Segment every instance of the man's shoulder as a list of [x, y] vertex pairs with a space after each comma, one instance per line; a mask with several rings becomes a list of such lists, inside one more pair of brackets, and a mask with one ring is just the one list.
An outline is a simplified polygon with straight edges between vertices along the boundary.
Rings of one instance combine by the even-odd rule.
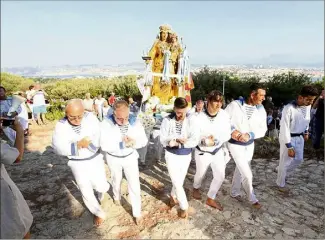
[[295, 101], [292, 101], [288, 103], [283, 107], [283, 111], [284, 110], [292, 109], [297, 107], [297, 105]]
[[230, 111], [228, 110], [233, 109], [240, 108], [242, 105], [243, 107], [243, 102], [240, 100], [233, 100], [233, 101], [229, 103], [225, 109], [225, 110]]
[[187, 117], [190, 119], [201, 119], [205, 117], [206, 115], [207, 114], [203, 111], [199, 112], [196, 112], [192, 114], [191, 114]]
[[174, 120], [175, 120], [176, 116], [176, 114], [174, 113], [170, 113], [170, 114], [164, 117], [163, 120], [163, 121], [170, 122]]
[[166, 116], [162, 119], [162, 122], [167, 122], [167, 123], [171, 121], [173, 118], [174, 120], [175, 114], [172, 113]]
[[85, 112], [84, 114], [84, 118], [87, 119], [88, 122], [98, 123], [99, 121], [95, 115], [91, 112]]
[[57, 123], [58, 124], [63, 124], [67, 123], [68, 119], [65, 117], [61, 118]]
[[68, 121], [66, 117], [64, 117], [59, 120], [57, 122], [55, 126], [55, 128], [56, 130], [64, 128], [66, 128], [66, 126], [68, 123]]
[[220, 114], [220, 116], [225, 117], [229, 117], [229, 115], [227, 111], [223, 109], [220, 109], [218, 114]]
[[237, 107], [242, 106], [244, 105], [244, 102], [240, 100], [232, 100], [234, 101], [230, 102], [228, 106], [234, 107], [232, 106], [239, 106]]
[[113, 115], [109, 115], [109, 116], [104, 117], [103, 121], [101, 122], [100, 123], [101, 126], [108, 127], [114, 127], [115, 125], [113, 118]]

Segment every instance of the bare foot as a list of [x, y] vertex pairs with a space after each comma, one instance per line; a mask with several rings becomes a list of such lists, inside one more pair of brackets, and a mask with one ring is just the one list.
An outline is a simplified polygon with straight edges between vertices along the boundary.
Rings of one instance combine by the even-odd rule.
[[141, 225], [142, 221], [142, 217], [136, 217], [134, 218], [136, 225], [140, 226], [138, 225]]
[[13, 162], [16, 164], [17, 164], [21, 163], [21, 160], [18, 160], [18, 159]]
[[93, 221], [94, 223], [97, 227], [101, 225], [104, 221], [105, 220], [97, 216], [94, 216], [94, 220]]
[[259, 202], [255, 202], [257, 203], [252, 204], [252, 207], [256, 209], [260, 209], [262, 206]]
[[188, 217], [188, 213], [187, 210], [184, 210], [180, 209], [179, 213], [179, 217], [181, 218], [185, 218], [184, 219]]
[[198, 199], [196, 200], [201, 200], [202, 199], [201, 194], [199, 189], [197, 189], [193, 188], [193, 193], [192, 194], [193, 198]]
[[278, 187], [278, 190], [283, 193], [288, 194], [289, 194], [290, 190], [288, 188], [282, 187]]
[[31, 235], [30, 232], [27, 232], [25, 236], [24, 235], [23, 239], [30, 239]]
[[219, 211], [223, 211], [223, 208], [219, 202], [213, 199], [209, 198], [208, 198], [206, 202], [207, 205], [214, 208], [218, 209]]
[[172, 208], [177, 205], [179, 204], [178, 200], [175, 198], [171, 196], [170, 199], [170, 200], [169, 204], [171, 208]]

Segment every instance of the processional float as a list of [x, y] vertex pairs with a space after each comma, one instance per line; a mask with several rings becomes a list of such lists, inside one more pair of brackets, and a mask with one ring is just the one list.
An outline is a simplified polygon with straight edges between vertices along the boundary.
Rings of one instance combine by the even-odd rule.
[[142, 59], [145, 61], [145, 69], [144, 74], [137, 79], [137, 83], [140, 91], [143, 97], [141, 107], [142, 111], [140, 112], [139, 117], [143, 122], [146, 129], [151, 129], [156, 121], [169, 114], [173, 108], [174, 100], [178, 97], [184, 97], [191, 107], [191, 99], [190, 92], [194, 87], [190, 70], [190, 65], [188, 52], [182, 38], [178, 42], [178, 36], [176, 32], [172, 30], [171, 26], [166, 24], [159, 27], [159, 33], [150, 50], [143, 53]]

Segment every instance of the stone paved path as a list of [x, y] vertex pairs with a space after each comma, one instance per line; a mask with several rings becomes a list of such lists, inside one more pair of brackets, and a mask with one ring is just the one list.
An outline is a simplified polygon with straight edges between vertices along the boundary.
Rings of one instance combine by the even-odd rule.
[[[141, 173], [142, 204], [143, 208], [144, 222], [143, 226], [135, 226], [129, 213], [131, 209], [128, 201], [126, 180], [123, 180], [122, 189], [124, 200], [120, 207], [114, 205], [110, 196], [111, 192], [105, 196], [103, 206], [109, 216], [101, 227], [95, 228], [92, 224], [91, 214], [86, 210], [82, 202], [80, 194], [73, 180], [72, 174], [66, 164], [66, 160], [55, 155], [49, 147], [54, 124], [43, 127], [32, 126], [33, 134], [26, 145], [26, 152], [22, 164], [7, 167], [8, 172], [21, 190], [31, 208], [34, 218], [34, 223], [31, 230], [32, 238], [126, 238], [159, 239], [168, 238], [205, 239], [209, 238], [222, 239], [298, 239], [315, 238], [324, 239], [324, 161], [319, 162], [312, 160], [306, 160], [302, 167], [298, 169], [293, 177], [288, 180], [291, 194], [287, 197], [279, 193], [273, 188], [276, 176], [274, 170], [279, 160], [254, 159], [252, 163], [255, 190], [258, 198], [263, 206], [259, 211], [251, 208], [248, 202], [239, 202], [229, 197], [232, 174], [235, 166], [232, 160], [228, 164], [226, 172], [226, 179], [217, 197], [224, 207], [224, 211], [220, 212], [206, 206], [203, 201], [191, 199], [190, 192], [192, 188], [193, 176], [190, 172], [186, 177], [185, 188], [190, 200], [191, 214], [188, 220], [181, 220], [177, 218], [177, 208], [170, 209], [166, 204], [171, 185], [165, 164], [161, 162], [153, 164], [150, 160], [151, 167]], [[206, 193], [212, 177], [210, 170], [204, 185], [203, 197]], [[148, 159], [152, 159], [152, 151], [149, 150]], [[192, 174], [195, 169], [189, 169]]]

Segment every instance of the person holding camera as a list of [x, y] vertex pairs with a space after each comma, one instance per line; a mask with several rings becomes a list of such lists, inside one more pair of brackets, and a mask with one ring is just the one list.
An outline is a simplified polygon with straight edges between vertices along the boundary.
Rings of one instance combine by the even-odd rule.
[[[14, 118], [14, 117], [21, 113], [22, 110], [20, 106], [17, 108], [15, 112], [12, 112], [10, 116], [7, 115], [11, 108], [13, 103], [12, 104], [12, 99], [11, 97], [7, 97], [6, 93], [6, 89], [2, 86], [0, 86], [0, 116], [3, 117], [8, 117], [12, 118], [12, 123]], [[1, 119], [4, 121], [5, 121], [5, 119]]]
[[[1, 134], [1, 239], [29, 239], [31, 235], [29, 231], [33, 221], [33, 217], [26, 201], [16, 185], [11, 179], [6, 170], [4, 164], [11, 164], [22, 159], [24, 151], [24, 131], [17, 118], [14, 121], [13, 127], [16, 133], [15, 139], [13, 148], [5, 139], [10, 141], [5, 135]], [[1, 133], [3, 129], [2, 125], [3, 119], [1, 118]]]
[[13, 101], [12, 97], [7, 97], [6, 93], [6, 89], [2, 86], [0, 86], [0, 113], [2, 129], [2, 133], [4, 133], [13, 143], [15, 140], [15, 131], [8, 127], [12, 125], [13, 125], [16, 116], [17, 116], [22, 113], [22, 109], [20, 105], [15, 107], [17, 108], [12, 112], [11, 112], [9, 116], [8, 115], [13, 105]]

